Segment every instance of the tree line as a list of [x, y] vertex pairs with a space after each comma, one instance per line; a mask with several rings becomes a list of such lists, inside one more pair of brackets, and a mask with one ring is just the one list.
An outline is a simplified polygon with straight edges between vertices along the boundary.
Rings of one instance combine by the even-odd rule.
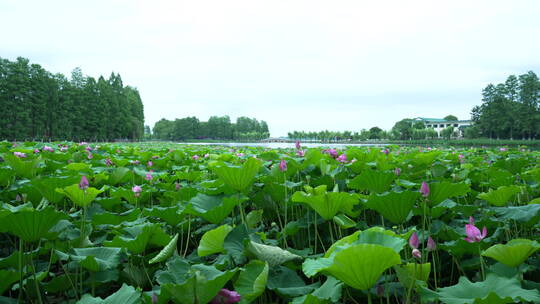
[[[327, 130], [316, 132], [293, 131], [288, 133], [288, 138], [294, 140], [315, 141], [326, 142], [349, 141], [385, 140], [416, 140], [435, 139], [439, 137], [437, 131], [432, 128], [427, 128], [423, 121], [418, 121], [409, 118], [405, 118], [395, 123], [391, 130], [386, 131], [378, 127], [373, 127], [369, 129], [363, 129], [358, 132], [348, 131], [329, 131]], [[456, 130], [450, 127], [442, 130], [440, 136], [444, 138], [448, 138], [457, 136]], [[454, 115], [448, 115], [443, 119], [450, 121], [459, 120]]]
[[46, 70], [38, 64], [31, 64], [28, 59], [19, 57], [14, 62], [0, 57], [0, 103], [2, 107], [0, 114], [0, 139], [19, 141], [32, 140], [52, 141], [57, 140], [89, 141], [138, 140], [144, 136], [144, 120], [143, 105], [138, 91], [135, 87], [124, 86], [119, 74], [112, 73], [107, 80], [102, 75], [97, 79], [83, 75], [80, 68], [74, 69], [70, 79], [60, 73], [54, 74]]
[[483, 137], [501, 139], [538, 139], [540, 136], [540, 82], [538, 77], [534, 72], [530, 71], [520, 76], [510, 75], [504, 83], [495, 84], [489, 84], [482, 90], [482, 104], [473, 108], [472, 113], [472, 119], [474, 126], [468, 130], [467, 137]]
[[[269, 130], [266, 121], [259, 121], [255, 118], [241, 117], [237, 118], [236, 123], [232, 123], [229, 116], [212, 116], [206, 121], [201, 121], [196, 117], [188, 117], [172, 120], [162, 119], [154, 124], [152, 131], [151, 138], [161, 140], [172, 140], [183, 141], [195, 139], [232, 140], [238, 140], [242, 141], [249, 140], [261, 140], [269, 137]], [[146, 133], [149, 134], [149, 127], [146, 127]]]

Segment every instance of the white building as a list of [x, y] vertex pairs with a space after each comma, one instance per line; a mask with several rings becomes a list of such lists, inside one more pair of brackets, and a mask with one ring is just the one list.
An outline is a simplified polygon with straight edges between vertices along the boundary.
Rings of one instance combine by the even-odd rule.
[[426, 128], [433, 128], [437, 133], [440, 138], [441, 134], [441, 131], [446, 128], [450, 126], [454, 128], [454, 132], [457, 132], [458, 137], [463, 137], [464, 129], [468, 127], [472, 124], [471, 120], [456, 120], [454, 121], [437, 118], [430, 118], [418, 117], [413, 120], [417, 121], [421, 121], [425, 123]]

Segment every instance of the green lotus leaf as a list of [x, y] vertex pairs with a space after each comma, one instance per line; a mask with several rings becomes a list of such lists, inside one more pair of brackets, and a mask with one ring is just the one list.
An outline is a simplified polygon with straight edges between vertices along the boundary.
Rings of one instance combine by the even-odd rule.
[[176, 250], [179, 234], [177, 233], [165, 247], [153, 258], [149, 261], [149, 265], [150, 264], [161, 262], [166, 260], [173, 255], [176, 251]]
[[356, 226], [356, 222], [348, 217], [344, 214], [339, 214], [333, 217], [333, 221], [337, 224], [342, 228], [346, 228], [345, 229], [354, 227]]
[[165, 222], [173, 227], [179, 224], [185, 217], [184, 212], [183, 214], [184, 208], [179, 205], [173, 205], [175, 206], [167, 207], [154, 206], [151, 208], [145, 208], [143, 211], [143, 216], [151, 217], [150, 221], [155, 222]]
[[97, 297], [93, 297], [89, 294], [85, 294], [76, 304], [115, 304], [119, 303], [126, 304], [134, 304], [141, 303], [141, 299], [142, 293], [139, 289], [129, 286], [124, 283], [120, 289], [111, 295], [104, 299]]
[[363, 171], [362, 173], [354, 178], [348, 183], [348, 187], [353, 189], [362, 191], [364, 190], [368, 190], [372, 193], [382, 193], [389, 190], [396, 176], [394, 173], [385, 172], [368, 169]]
[[163, 230], [158, 224], [145, 223], [129, 227], [123, 228], [123, 233], [114, 237], [113, 240], [103, 242], [104, 246], [109, 247], [121, 247], [127, 249], [134, 254], [140, 254], [144, 252], [146, 248], [151, 246], [158, 247], [166, 246], [171, 241], [171, 237], [166, 233]]
[[339, 301], [341, 294], [343, 283], [331, 276], [328, 276], [324, 284], [317, 289], [311, 294], [319, 299], [324, 300], [329, 300], [334, 303]]
[[391, 231], [378, 227], [373, 227], [360, 233], [357, 241], [352, 244], [373, 244], [382, 246], [387, 247], [393, 250], [399, 254], [406, 244], [405, 239], [396, 235], [396, 234]]
[[263, 209], [258, 209], [260, 210], [254, 210], [250, 212], [246, 215], [246, 224], [249, 226], [247, 227], [253, 228], [257, 227], [262, 220], [263, 218]]
[[267, 263], [262, 261], [257, 260], [253, 260], [247, 264], [238, 277], [238, 278], [234, 283], [235, 290], [241, 295], [241, 304], [250, 303], [264, 292], [268, 278], [269, 267]]
[[540, 215], [540, 204], [529, 204], [531, 205], [518, 206], [496, 207], [491, 208], [496, 214], [499, 220], [512, 220], [523, 223], [527, 223], [536, 224]]
[[338, 212], [351, 213], [354, 205], [358, 204], [359, 200], [359, 194], [343, 192], [326, 192], [326, 185], [322, 185], [310, 191], [307, 187], [308, 192], [298, 191], [293, 194], [292, 199], [293, 202], [305, 203], [318, 213], [324, 220], [331, 220]]
[[211, 196], [201, 193], [192, 198], [186, 208], [185, 212], [191, 214], [202, 217], [204, 219], [214, 224], [219, 224], [229, 215], [234, 208], [234, 207], [248, 199], [244, 196], [239, 197], [235, 195], [231, 196]]
[[334, 254], [331, 265], [323, 270], [348, 285], [356, 289], [363, 290], [367, 290], [374, 285], [385, 270], [401, 262], [400, 256], [393, 249], [379, 245], [373, 244], [360, 244], [353, 245]]
[[250, 241], [250, 245], [249, 247], [251, 251], [258, 259], [266, 262], [272, 267], [280, 265], [283, 263], [296, 259], [300, 259], [301, 257], [288, 251], [275, 246], [266, 245], [257, 243]]
[[92, 223], [94, 227], [101, 225], [119, 225], [126, 222], [130, 222], [134, 221], [139, 217], [141, 213], [141, 209], [132, 209], [122, 213], [117, 213], [105, 212], [92, 215]]
[[78, 183], [80, 179], [78, 176], [73, 176], [69, 177], [57, 177], [37, 178], [32, 180], [31, 183], [38, 191], [38, 192], [50, 202], [56, 204], [58, 204], [65, 197], [64, 193], [56, 191], [56, 188], [61, 188]]
[[401, 224], [406, 221], [416, 201], [420, 195], [420, 192], [405, 191], [401, 192], [391, 192], [381, 195], [371, 195], [366, 205], [369, 208], [375, 210], [388, 220], [396, 224]]
[[463, 183], [454, 183], [447, 181], [441, 182], [435, 182], [429, 184], [430, 189], [430, 193], [428, 197], [429, 202], [432, 207], [447, 199], [456, 197], [463, 196], [470, 192], [470, 185]]
[[270, 267], [268, 279], [267, 284], [267, 289], [274, 291], [279, 295], [285, 297], [296, 297], [305, 295], [310, 293], [320, 286], [320, 283], [317, 282], [313, 284], [307, 285], [301, 277], [293, 270], [284, 266], [278, 266], [276, 267]]
[[6, 163], [11, 167], [17, 176], [26, 178], [30, 179], [34, 177], [38, 171], [41, 160], [40, 158], [35, 158], [28, 160], [24, 160], [17, 157], [12, 154], [4, 154], [3, 158]]
[[481, 282], [473, 283], [465, 277], [461, 277], [458, 284], [444, 288], [439, 288], [437, 294], [439, 300], [444, 303], [449, 304], [500, 304], [522, 302], [531, 302], [536, 303], [540, 302], [540, 293], [536, 290], [527, 290], [522, 288], [520, 282], [515, 278], [508, 278], [502, 277], [492, 274], [488, 274], [486, 280]]
[[257, 159], [253, 158], [249, 158], [241, 167], [237, 166], [229, 166], [224, 164], [224, 163], [212, 166], [211, 168], [225, 184], [238, 191], [242, 191], [246, 189], [251, 186], [257, 173], [262, 166], [261, 162]]
[[502, 186], [494, 190], [490, 189], [487, 193], [479, 193], [478, 198], [482, 199], [495, 206], [499, 206], [499, 207], [507, 205], [515, 195], [521, 192], [521, 186], [512, 185], [510, 186]]
[[129, 168], [123, 167], [119, 167], [121, 168], [116, 168], [110, 173], [108, 181], [108, 184], [112, 185], [116, 185], [120, 183], [124, 183], [130, 180], [130, 176], [131, 178], [133, 174], [132, 172]]
[[292, 304], [324, 303], [337, 303], [342, 295], [342, 291], [343, 283], [331, 276], [328, 276], [324, 284], [315, 290], [310, 294], [297, 298], [293, 299]]
[[197, 251], [198, 256], [202, 257], [217, 253], [220, 253], [224, 251], [224, 241], [227, 236], [233, 229], [230, 225], [223, 225], [208, 231], [202, 235]]
[[497, 244], [490, 247], [481, 254], [484, 256], [490, 257], [501, 263], [506, 265], [510, 267], [516, 267], [518, 266], [527, 260], [527, 258], [539, 249], [540, 249], [540, 243], [531, 240], [525, 239], [514, 239], [505, 244]]
[[417, 280], [427, 282], [430, 274], [431, 268], [431, 263], [418, 264], [416, 263], [408, 263], [404, 265], [397, 265], [393, 267], [401, 284], [406, 288], [411, 288], [415, 284]]
[[0, 295], [2, 295], [5, 291], [9, 289], [13, 283], [18, 281], [20, 277], [19, 272], [20, 271], [4, 270], [0, 270]]
[[176, 257], [167, 262], [167, 271], [157, 271], [156, 278], [161, 287], [161, 292], [158, 303], [169, 303], [169, 299], [176, 303], [184, 304], [203, 303], [209, 303], [225, 285], [236, 273], [236, 269], [230, 270], [223, 272], [218, 270], [213, 266], [202, 265], [200, 264], [191, 266], [179, 257]]
[[73, 162], [75, 163], [71, 163], [65, 166], [65, 169], [72, 171], [79, 172], [83, 172], [81, 171], [87, 172], [91, 172], [91, 165], [84, 163], [79, 163]]
[[351, 244], [359, 239], [358, 238], [358, 237], [361, 232], [362, 231], [357, 231], [352, 234], [345, 237], [337, 241], [329, 247], [324, 256], [325, 258], [330, 257], [331, 254], [335, 251], [337, 247]]
[[54, 233], [49, 233], [50, 231], [60, 220], [68, 218], [66, 214], [59, 212], [52, 208], [46, 208], [41, 210], [37, 210], [32, 208], [25, 208], [10, 214], [2, 218], [0, 222], [0, 231], [7, 231], [27, 242], [34, 242], [46, 237], [52, 237]]
[[69, 186], [62, 189], [57, 187], [56, 191], [65, 195], [70, 198], [73, 203], [81, 207], [86, 207], [101, 193], [105, 190], [99, 190], [95, 188], [90, 187], [85, 190], [80, 189], [78, 183], [73, 185]]
[[540, 198], [536, 198], [532, 200], [527, 204], [540, 204]]
[[104, 247], [95, 247], [91, 248], [73, 248], [73, 254], [67, 254], [57, 250], [56, 253], [60, 258], [62, 260], [72, 260], [76, 262], [84, 268], [90, 271], [95, 272], [107, 270], [116, 268], [120, 261], [120, 254], [122, 250], [121, 248]]
[[293, 304], [326, 304], [329, 302], [326, 300], [322, 300], [319, 298], [311, 294], [296, 298], [290, 303]]

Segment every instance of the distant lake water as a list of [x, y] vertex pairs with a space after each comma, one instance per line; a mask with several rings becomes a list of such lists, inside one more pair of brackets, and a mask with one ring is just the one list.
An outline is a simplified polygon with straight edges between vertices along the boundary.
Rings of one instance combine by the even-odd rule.
[[[225, 143], [227, 142], [220, 143], [211, 142], [213, 143], [196, 142], [198, 143], [181, 143], [179, 144], [192, 145], [214, 145], [232, 147], [247, 147], [245, 146], [254, 147], [261, 147], [274, 149], [281, 148], [295, 148], [295, 143], [269, 142], [271, 143]], [[389, 145], [387, 144], [362, 144], [354, 143], [356, 144], [338, 143], [301, 143], [301, 146], [307, 148], [332, 148], [341, 149], [352, 146], [357, 147], [381, 147]]]

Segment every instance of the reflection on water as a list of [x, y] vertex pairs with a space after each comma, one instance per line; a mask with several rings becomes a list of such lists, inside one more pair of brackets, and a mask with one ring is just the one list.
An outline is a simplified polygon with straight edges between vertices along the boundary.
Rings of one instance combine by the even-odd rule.
[[[192, 145], [215, 145], [231, 147], [241, 147], [245, 146], [270, 148], [274, 149], [281, 148], [295, 148], [295, 143], [284, 143], [280, 142], [264, 143], [199, 143], [181, 143], [179, 144]], [[301, 143], [302, 147], [309, 148], [315, 148], [319, 147], [330, 148], [335, 148], [339, 149], [348, 147], [352, 146], [361, 147], [380, 147], [389, 145], [387, 144], [358, 144], [336, 143]]]

